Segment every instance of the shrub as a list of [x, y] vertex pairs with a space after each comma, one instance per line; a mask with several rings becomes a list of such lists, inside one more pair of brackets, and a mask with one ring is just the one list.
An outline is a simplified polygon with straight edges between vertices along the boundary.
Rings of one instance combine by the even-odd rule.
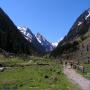
[[45, 75], [44, 78], [47, 79], [50, 77], [47, 75]]

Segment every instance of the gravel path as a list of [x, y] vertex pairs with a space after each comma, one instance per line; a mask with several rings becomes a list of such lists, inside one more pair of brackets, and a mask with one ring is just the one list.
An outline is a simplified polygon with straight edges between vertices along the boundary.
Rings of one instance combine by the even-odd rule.
[[64, 68], [64, 72], [66, 76], [76, 84], [78, 84], [81, 88], [81, 90], [90, 90], [90, 80], [85, 79], [85, 78], [76, 72], [75, 71], [75, 70], [70, 68], [70, 66], [68, 66]]

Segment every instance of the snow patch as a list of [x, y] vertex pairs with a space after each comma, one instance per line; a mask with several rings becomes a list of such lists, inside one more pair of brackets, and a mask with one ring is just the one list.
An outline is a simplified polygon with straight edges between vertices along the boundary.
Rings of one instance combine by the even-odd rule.
[[59, 42], [63, 40], [63, 37], [61, 37], [60, 40], [59, 40], [56, 42], [52, 43], [53, 46], [56, 47], [58, 46]]
[[26, 27], [19, 27], [21, 26], [17, 27], [24, 36], [25, 38], [26, 39], [30, 42], [32, 42], [33, 36], [31, 31], [28, 31], [30, 30]]
[[55, 47], [57, 47], [58, 46], [58, 42], [56, 42], [51, 44]]
[[36, 37], [39, 43], [42, 43], [40, 39]]
[[90, 16], [90, 10], [88, 10], [88, 14], [85, 18], [86, 21]]
[[84, 22], [79, 21], [78, 23], [78, 27], [79, 26]]

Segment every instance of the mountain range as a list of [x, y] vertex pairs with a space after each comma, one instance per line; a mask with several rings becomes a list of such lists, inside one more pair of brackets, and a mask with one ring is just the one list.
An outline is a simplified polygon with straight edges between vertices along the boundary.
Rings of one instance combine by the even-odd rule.
[[27, 40], [31, 43], [34, 44], [32, 45], [36, 47], [40, 49], [38, 50], [41, 50], [42, 52], [42, 50], [47, 53], [52, 51], [53, 49], [54, 51], [55, 46], [56, 45], [54, 45], [45, 39], [46, 38], [43, 36], [39, 33], [38, 32], [35, 36], [30, 29], [25, 27], [18, 27], [18, 28], [22, 34], [23, 34], [26, 39]]
[[17, 27], [12, 21], [6, 13], [0, 8], [0, 51], [1, 51], [5, 50], [6, 52], [18, 54], [26, 54], [33, 55], [31, 54], [38, 55], [38, 54], [42, 55], [46, 53], [51, 52], [55, 47], [40, 34], [38, 32], [37, 35], [34, 35], [30, 29], [29, 28], [21, 27]]
[[36, 34], [36, 35], [32, 33], [32, 32], [29, 28], [25, 27], [17, 27], [12, 21], [6, 13], [0, 8], [0, 53], [4, 51], [9, 53], [20, 54], [38, 55], [43, 55], [47, 53], [51, 53], [50, 56], [53, 57], [65, 58], [70, 59], [72, 58], [82, 60], [90, 59], [90, 9], [85, 10], [77, 19], [73, 25], [70, 29], [67, 35], [58, 43], [59, 42], [54, 43], [50, 43], [44, 36], [39, 33]]

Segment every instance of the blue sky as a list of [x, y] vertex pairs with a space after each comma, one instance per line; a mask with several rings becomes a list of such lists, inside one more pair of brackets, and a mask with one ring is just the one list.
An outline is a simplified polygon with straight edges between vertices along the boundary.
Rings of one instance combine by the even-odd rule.
[[35, 35], [38, 31], [39, 32], [49, 40], [49, 41], [54, 42], [60, 40], [60, 38], [64, 37], [70, 29], [73, 24], [78, 16], [85, 10], [89, 8], [90, 6], [90, 0], [0, 0], [0, 6], [9, 16], [17, 26], [25, 26], [30, 28]]

